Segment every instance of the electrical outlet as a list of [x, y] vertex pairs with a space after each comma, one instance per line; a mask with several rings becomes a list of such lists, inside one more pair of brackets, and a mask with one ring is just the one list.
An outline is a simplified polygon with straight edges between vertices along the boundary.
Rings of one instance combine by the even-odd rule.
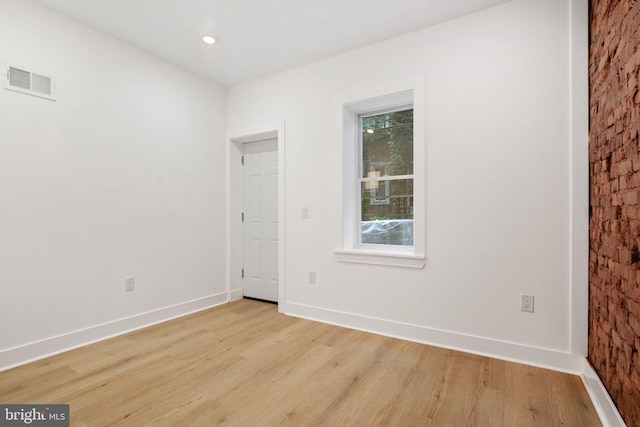
[[532, 295], [521, 294], [521, 311], [526, 312], [533, 313], [534, 311], [534, 296]]
[[308, 276], [308, 283], [313, 284], [317, 283], [316, 282], [316, 272], [312, 271], [309, 271]]
[[125, 292], [133, 292], [135, 289], [135, 279], [134, 277], [130, 277], [125, 279]]
[[307, 207], [302, 207], [301, 210], [301, 219], [308, 219], [309, 217], [309, 208]]

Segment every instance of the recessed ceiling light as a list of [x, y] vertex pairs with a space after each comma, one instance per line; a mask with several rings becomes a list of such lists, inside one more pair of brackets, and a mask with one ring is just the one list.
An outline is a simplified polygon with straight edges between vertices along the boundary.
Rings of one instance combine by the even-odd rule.
[[209, 44], [214, 44], [216, 40], [215, 39], [214, 37], [210, 36], [205, 36], [203, 37], [202, 38], [203, 42]]

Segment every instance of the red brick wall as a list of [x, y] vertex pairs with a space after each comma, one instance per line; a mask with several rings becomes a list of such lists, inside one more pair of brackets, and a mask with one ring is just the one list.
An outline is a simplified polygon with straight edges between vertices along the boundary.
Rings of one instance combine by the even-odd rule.
[[640, 91], [640, 2], [636, 0], [590, 0], [590, 56], [589, 60], [590, 90], [590, 162], [591, 200], [589, 277], [590, 283], [589, 335], [589, 359], [629, 426], [640, 426], [640, 293]]

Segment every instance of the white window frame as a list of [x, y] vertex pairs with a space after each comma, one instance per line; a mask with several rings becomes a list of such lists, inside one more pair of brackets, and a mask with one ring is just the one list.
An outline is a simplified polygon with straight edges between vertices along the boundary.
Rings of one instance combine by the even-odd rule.
[[[358, 263], [413, 268], [424, 268], [426, 263], [425, 248], [425, 171], [426, 164], [425, 151], [425, 130], [424, 83], [423, 78], [399, 82], [372, 89], [365, 89], [356, 94], [342, 97], [337, 101], [338, 127], [338, 135], [343, 145], [343, 221], [342, 246], [335, 251], [338, 262]], [[414, 165], [414, 246], [360, 244], [360, 176], [359, 172], [360, 158], [360, 116], [371, 112], [391, 110], [412, 104], [414, 112], [414, 141], [413, 145]]]
[[[372, 199], [371, 204], [375, 205], [390, 204], [389, 191], [390, 181], [395, 180], [404, 180], [409, 179], [414, 180], [414, 174], [389, 176], [385, 174], [378, 177], [364, 177], [363, 164], [364, 143], [362, 135], [363, 121], [365, 117], [413, 109], [413, 103], [408, 104], [397, 105], [379, 110], [362, 112], [358, 113], [358, 120], [357, 147], [358, 151], [357, 160], [357, 167], [356, 192], [357, 198], [356, 202], [357, 210], [357, 223], [356, 230], [357, 234], [356, 247], [364, 249], [387, 250], [393, 251], [400, 250], [406, 251], [414, 246], [402, 245], [388, 245], [380, 244], [362, 243], [362, 235], [361, 231], [362, 217], [362, 198], [361, 187], [363, 183], [385, 183], [386, 194], [380, 199]], [[387, 168], [385, 164], [385, 172]]]

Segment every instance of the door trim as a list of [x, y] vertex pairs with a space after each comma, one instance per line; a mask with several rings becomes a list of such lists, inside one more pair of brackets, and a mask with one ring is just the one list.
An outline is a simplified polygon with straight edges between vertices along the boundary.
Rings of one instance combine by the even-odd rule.
[[286, 281], [285, 270], [286, 262], [285, 258], [286, 250], [286, 222], [285, 209], [286, 203], [285, 166], [285, 121], [279, 121], [270, 124], [235, 130], [229, 132], [227, 148], [227, 256], [227, 297], [229, 302], [242, 298], [242, 281], [240, 274], [242, 259], [238, 259], [238, 247], [242, 254], [243, 234], [236, 231], [243, 228], [239, 213], [241, 212], [244, 195], [242, 166], [240, 161], [244, 144], [269, 139], [277, 139], [278, 159], [278, 290], [278, 311], [283, 313], [286, 302]]

